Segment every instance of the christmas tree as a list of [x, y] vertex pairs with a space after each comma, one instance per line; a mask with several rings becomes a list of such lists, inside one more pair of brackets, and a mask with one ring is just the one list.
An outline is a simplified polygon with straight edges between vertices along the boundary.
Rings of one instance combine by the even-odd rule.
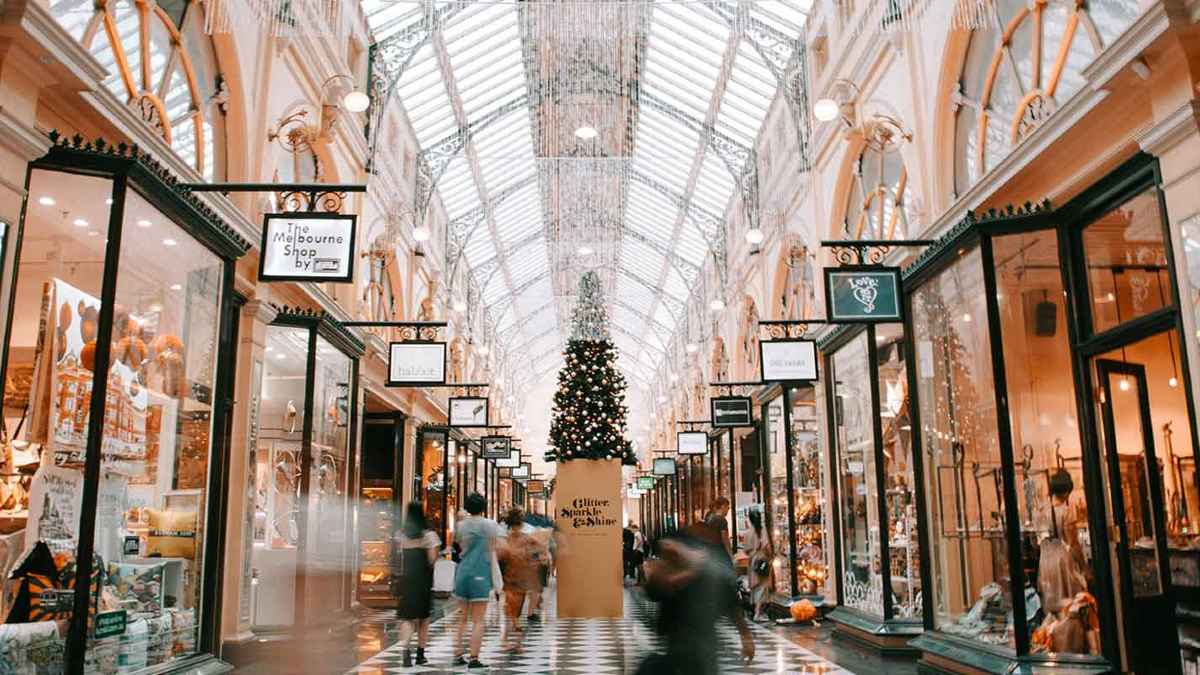
[[558, 388], [553, 399], [552, 418], [549, 441], [551, 448], [545, 455], [546, 461], [556, 462], [577, 459], [621, 459], [623, 464], [637, 464], [631, 445], [624, 437], [626, 430], [625, 379], [615, 366], [617, 352], [609, 334], [607, 313], [603, 302], [601, 282], [596, 272], [586, 272], [579, 283], [578, 302], [572, 318], [572, 332], [564, 353], [565, 365], [558, 373]]

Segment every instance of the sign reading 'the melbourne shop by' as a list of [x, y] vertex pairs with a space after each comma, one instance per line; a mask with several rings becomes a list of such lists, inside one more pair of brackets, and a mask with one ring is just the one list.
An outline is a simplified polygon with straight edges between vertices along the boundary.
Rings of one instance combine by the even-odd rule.
[[262, 281], [312, 281], [348, 283], [353, 281], [356, 216], [349, 214], [303, 212], [266, 214], [264, 218], [259, 277]]
[[901, 273], [899, 268], [876, 266], [845, 266], [825, 268], [825, 280], [827, 315], [830, 321], [845, 323], [887, 323], [903, 321], [903, 307], [901, 299]]

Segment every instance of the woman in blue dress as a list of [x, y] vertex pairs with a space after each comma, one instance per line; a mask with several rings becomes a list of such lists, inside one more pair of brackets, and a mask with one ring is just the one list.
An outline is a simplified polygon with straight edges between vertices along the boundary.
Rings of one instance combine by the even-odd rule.
[[[486, 607], [493, 590], [493, 555], [495, 540], [501, 533], [499, 523], [480, 516], [486, 508], [486, 499], [478, 493], [471, 493], [465, 500], [465, 508], [469, 517], [458, 522], [454, 533], [455, 541], [462, 546], [462, 554], [455, 573], [454, 594], [462, 604], [462, 611], [459, 616], [456, 635], [456, 665], [465, 665], [469, 668], [486, 668], [478, 659], [483, 637]], [[469, 659], [463, 657], [463, 639], [468, 619], [472, 624]]]

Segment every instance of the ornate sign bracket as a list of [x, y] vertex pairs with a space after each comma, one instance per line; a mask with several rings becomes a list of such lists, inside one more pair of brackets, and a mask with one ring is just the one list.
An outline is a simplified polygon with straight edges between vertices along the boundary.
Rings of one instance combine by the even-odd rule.
[[799, 320], [758, 321], [759, 338], [764, 341], [799, 339], [807, 336], [812, 325], [821, 326], [831, 323], [824, 319], [807, 319]]
[[934, 240], [915, 239], [911, 240], [825, 240], [821, 241], [821, 247], [831, 249], [835, 259], [839, 265], [882, 266], [884, 258], [890, 253], [893, 248], [910, 248], [925, 247], [935, 244]]
[[321, 211], [333, 213], [339, 212], [345, 200], [346, 193], [366, 193], [367, 184], [288, 183], [255, 183], [215, 182], [213, 183], [179, 183], [178, 188], [192, 192], [264, 192], [277, 194], [282, 205], [294, 207], [289, 211], [298, 211], [317, 212], [319, 205]]

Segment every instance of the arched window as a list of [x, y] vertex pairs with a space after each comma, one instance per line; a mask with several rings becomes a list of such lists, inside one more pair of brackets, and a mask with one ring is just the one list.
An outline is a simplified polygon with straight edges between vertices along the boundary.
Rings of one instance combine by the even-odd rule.
[[1084, 85], [1083, 70], [1137, 18], [1137, 3], [1126, 0], [1054, 0], [1031, 2], [1024, 0], [995, 0], [996, 24], [973, 31], [959, 85], [951, 103], [957, 107], [956, 122], [955, 191], [961, 194], [999, 163], [1015, 147]]
[[225, 139], [222, 106], [225, 95], [211, 40], [204, 31], [204, 18], [202, 5], [194, 0], [51, 0], [51, 10], [57, 19], [110, 73], [104, 84], [112, 93], [125, 102], [175, 150], [181, 158], [208, 180], [225, 177]]
[[904, 239], [909, 230], [909, 212], [911, 196], [906, 169], [897, 144], [900, 137], [889, 135], [884, 139], [874, 139], [865, 145], [854, 166], [854, 174], [848, 195], [842, 237], [849, 239]]

